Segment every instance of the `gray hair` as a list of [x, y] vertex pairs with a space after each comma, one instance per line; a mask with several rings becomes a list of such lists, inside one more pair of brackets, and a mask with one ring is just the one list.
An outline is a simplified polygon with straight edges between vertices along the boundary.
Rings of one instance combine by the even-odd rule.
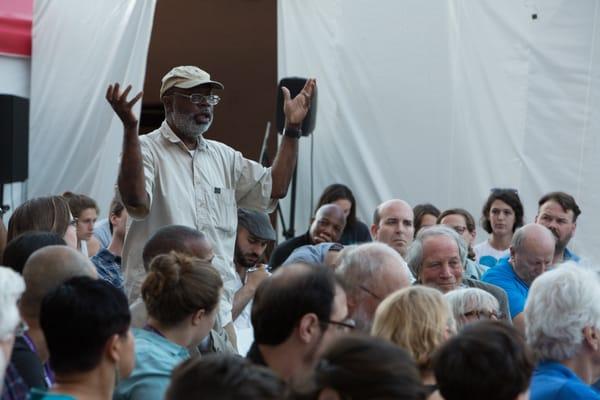
[[499, 301], [491, 294], [481, 289], [475, 288], [467, 288], [450, 291], [444, 295], [450, 306], [457, 324], [458, 331], [462, 328], [464, 324], [463, 317], [465, 313], [475, 310], [490, 310], [499, 315], [500, 311]]
[[341, 254], [338, 268], [336, 269], [336, 273], [344, 282], [347, 286], [348, 291], [352, 292], [358, 289], [361, 284], [372, 279], [373, 275], [389, 260], [393, 260], [402, 265], [407, 278], [411, 282], [414, 280], [408, 266], [402, 257], [393, 249], [384, 243], [376, 242], [361, 244], [350, 249], [346, 248]]
[[526, 330], [525, 331], [527, 342], [542, 360], [555, 360], [560, 361], [572, 358], [580, 351], [584, 339], [583, 328], [588, 327], [600, 329], [600, 280], [597, 273], [571, 262], [562, 264], [553, 270], [544, 273], [534, 280], [529, 291], [524, 313]]
[[12, 335], [20, 320], [20, 315], [17, 306], [18, 301], [25, 289], [25, 283], [21, 275], [9, 268], [0, 265], [0, 340], [6, 340]]
[[461, 262], [463, 269], [465, 268], [468, 254], [468, 248], [463, 238], [453, 229], [447, 226], [441, 225], [436, 225], [420, 230], [407, 252], [406, 259], [408, 265], [415, 276], [418, 280], [420, 275], [423, 259], [423, 243], [428, 237], [443, 236], [451, 238], [456, 242], [458, 249]]

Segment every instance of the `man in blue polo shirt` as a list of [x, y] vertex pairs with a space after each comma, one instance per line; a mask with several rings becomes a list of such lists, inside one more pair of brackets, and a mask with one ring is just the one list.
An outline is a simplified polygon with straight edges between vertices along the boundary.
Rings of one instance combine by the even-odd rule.
[[556, 239], [555, 251], [552, 264], [555, 265], [565, 261], [570, 261], [579, 262], [579, 257], [567, 248], [568, 243], [575, 233], [577, 217], [581, 214], [581, 210], [571, 195], [563, 192], [552, 192], [543, 196], [538, 203], [538, 213], [535, 219], [536, 223], [543, 225], [549, 229], [554, 235]]
[[515, 231], [510, 248], [510, 257], [501, 259], [497, 265], [487, 271], [482, 277], [482, 281], [501, 287], [507, 294], [509, 302], [510, 317], [517, 328], [524, 333], [524, 318], [522, 313], [524, 308], [530, 286], [534, 279], [541, 275], [552, 262], [555, 246], [555, 240], [550, 230], [539, 224], [528, 224]]

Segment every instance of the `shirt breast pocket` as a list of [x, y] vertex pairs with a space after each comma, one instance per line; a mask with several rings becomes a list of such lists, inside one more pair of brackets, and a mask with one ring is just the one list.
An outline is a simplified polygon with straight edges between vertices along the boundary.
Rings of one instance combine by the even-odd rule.
[[209, 200], [208, 203], [211, 208], [209, 211], [213, 225], [217, 228], [231, 233], [235, 229], [237, 220], [237, 209], [235, 197], [235, 190], [224, 188], [214, 188], [212, 192], [208, 193]]

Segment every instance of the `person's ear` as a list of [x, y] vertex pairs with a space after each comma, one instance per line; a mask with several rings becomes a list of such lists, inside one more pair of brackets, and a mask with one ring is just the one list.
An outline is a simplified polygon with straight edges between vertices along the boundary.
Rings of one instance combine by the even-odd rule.
[[110, 223], [111, 223], [113, 227], [117, 226], [119, 221], [118, 221], [120, 217], [115, 214], [110, 214], [109, 217]]
[[123, 345], [121, 338], [118, 334], [113, 334], [108, 340], [105, 346], [105, 350], [104, 352], [108, 359], [114, 363], [118, 363], [120, 359], [121, 349]]
[[372, 224], [370, 228], [370, 232], [373, 240], [377, 239], [376, 238], [379, 226], [375, 224]]
[[584, 339], [585, 341], [592, 350], [596, 352], [600, 349], [600, 338], [595, 328], [591, 327], [585, 327], [583, 330]]
[[510, 245], [509, 250], [510, 256], [509, 261], [512, 263], [514, 263], [514, 261], [516, 253], [512, 245], [511, 247]]
[[303, 315], [298, 325], [298, 331], [299, 337], [302, 342], [306, 344], [312, 342], [314, 336], [318, 334], [320, 329], [318, 317], [313, 313], [309, 313], [304, 315]]
[[202, 320], [205, 315], [206, 315], [206, 311], [204, 309], [200, 309], [193, 313], [191, 318], [191, 322], [193, 326], [198, 326]]

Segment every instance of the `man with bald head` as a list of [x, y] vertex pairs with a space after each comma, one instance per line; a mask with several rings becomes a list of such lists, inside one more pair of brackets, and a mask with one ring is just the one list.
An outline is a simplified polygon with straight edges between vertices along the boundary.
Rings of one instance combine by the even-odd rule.
[[273, 270], [282, 265], [285, 261], [296, 248], [307, 245], [314, 245], [322, 243], [332, 242], [337, 243], [340, 239], [344, 229], [346, 221], [343, 210], [337, 204], [325, 204], [318, 209], [313, 218], [308, 232], [300, 236], [295, 237], [284, 242], [278, 245], [272, 254], [269, 263], [269, 267]]
[[523, 312], [529, 289], [533, 281], [540, 275], [545, 272], [548, 267], [552, 265], [556, 239], [550, 230], [539, 224], [531, 223], [516, 230], [513, 236], [510, 248], [510, 257], [502, 259], [492, 268], [483, 275], [482, 280], [500, 287], [507, 293], [509, 301], [510, 315], [515, 326], [524, 333], [524, 316]]
[[406, 263], [398, 253], [388, 246], [382, 243], [373, 242], [350, 248], [343, 252], [339, 266], [335, 272], [344, 282], [346, 290], [349, 315], [355, 321], [357, 329], [369, 335], [377, 307], [388, 295], [400, 289], [410, 286], [413, 277]]
[[288, 382], [300, 379], [312, 371], [317, 360], [323, 349], [339, 335], [353, 328], [353, 324], [348, 319], [346, 295], [331, 269], [321, 265], [291, 264], [281, 269], [263, 281], [256, 291], [251, 316], [255, 337], [255, 341], [247, 356], [254, 364], [266, 366], [275, 372], [279, 377]]
[[373, 223], [371, 227], [371, 234], [374, 240], [385, 243], [393, 248], [403, 257], [405, 257], [408, 249], [414, 237], [414, 227], [413, 222], [414, 216], [412, 208], [406, 201], [398, 199], [393, 199], [380, 204], [376, 209], [374, 213]]
[[46, 294], [70, 278], [80, 276], [87, 276], [96, 279], [97, 275], [95, 267], [88, 258], [76, 250], [66, 246], [47, 246], [36, 251], [28, 258], [23, 270], [23, 276], [26, 285], [26, 289], [19, 302], [19, 308], [22, 318], [29, 328], [24, 334], [16, 338], [11, 361], [29, 388], [35, 387], [46, 388], [51, 385], [53, 377], [45, 363], [49, 356], [43, 332], [39, 322], [41, 302]]

